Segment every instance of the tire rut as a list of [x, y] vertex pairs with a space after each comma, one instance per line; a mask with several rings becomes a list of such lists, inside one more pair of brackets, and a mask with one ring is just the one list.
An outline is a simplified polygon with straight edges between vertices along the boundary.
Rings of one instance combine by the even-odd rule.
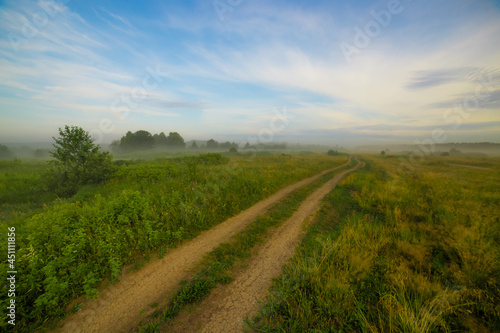
[[358, 162], [356, 166], [338, 174], [310, 195], [300, 206], [293, 216], [282, 224], [259, 249], [258, 254], [254, 255], [246, 264], [244, 271], [238, 274], [233, 282], [228, 285], [218, 287], [190, 313], [183, 313], [169, 325], [163, 328], [161, 332], [177, 332], [181, 333], [192, 332], [214, 333], [227, 332], [243, 332], [243, 319], [255, 314], [259, 309], [259, 301], [265, 300], [268, 290], [272, 283], [272, 279], [280, 276], [282, 272], [282, 266], [294, 255], [295, 249], [302, 237], [304, 224], [319, 210], [323, 197], [333, 190], [339, 181], [348, 173], [360, 167], [362, 163]]
[[129, 332], [135, 329], [137, 325], [151, 310], [149, 304], [156, 303], [163, 304], [167, 296], [171, 294], [178, 288], [181, 281], [189, 277], [190, 273], [203, 258], [206, 253], [211, 251], [221, 243], [229, 240], [234, 235], [242, 230], [270, 207], [295, 190], [316, 180], [326, 173], [344, 167], [350, 163], [350, 158], [346, 163], [331, 169], [326, 170], [282, 189], [273, 195], [257, 203], [248, 209], [202, 233], [196, 238], [186, 242], [177, 248], [170, 250], [162, 259], [151, 261], [138, 271], [129, 273], [121, 277], [120, 281], [114, 285], [107, 286], [100, 294], [97, 299], [85, 301], [81, 309], [75, 314], [68, 317], [54, 332], [89, 333], [114, 332]]

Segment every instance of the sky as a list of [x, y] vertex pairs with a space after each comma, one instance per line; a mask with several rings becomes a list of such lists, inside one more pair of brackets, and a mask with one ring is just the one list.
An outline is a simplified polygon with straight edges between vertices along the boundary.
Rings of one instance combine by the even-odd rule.
[[90, 132], [98, 143], [108, 143], [123, 136], [127, 131], [178, 132], [187, 140], [212, 139], [242, 143], [298, 142], [348, 146], [364, 144], [395, 143], [500, 142], [500, 0], [387, 0], [381, 1], [257, 0], [119, 1], [72, 0], [0, 1], [0, 143], [19, 142], [50, 142], [65, 125], [79, 126]]

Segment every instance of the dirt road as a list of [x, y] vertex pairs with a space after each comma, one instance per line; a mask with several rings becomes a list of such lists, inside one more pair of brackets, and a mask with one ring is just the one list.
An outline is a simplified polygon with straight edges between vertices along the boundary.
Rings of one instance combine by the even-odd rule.
[[258, 254], [249, 259], [248, 266], [236, 276], [234, 281], [228, 285], [219, 287], [192, 312], [183, 314], [174, 320], [172, 324], [164, 328], [163, 332], [201, 332], [205, 333], [236, 332], [244, 331], [242, 325], [244, 318], [254, 315], [259, 308], [258, 301], [264, 300], [273, 278], [280, 276], [282, 272], [282, 266], [293, 256], [295, 248], [301, 239], [304, 224], [311, 218], [320, 207], [321, 201], [325, 195], [329, 193], [345, 175], [359, 167], [362, 163], [358, 163], [354, 168], [341, 172], [309, 196], [300, 206], [293, 216], [282, 225], [258, 251]]
[[229, 240], [234, 235], [242, 230], [270, 207], [295, 190], [312, 182], [328, 172], [348, 165], [349, 161], [342, 165], [296, 183], [285, 188], [268, 198], [259, 202], [248, 209], [218, 225], [179, 247], [168, 252], [164, 258], [146, 264], [141, 270], [124, 275], [117, 284], [109, 286], [102, 291], [97, 299], [85, 301], [81, 309], [74, 315], [68, 317], [55, 332], [85, 333], [90, 332], [102, 333], [113, 332], [130, 332], [152, 310], [149, 305], [156, 302], [163, 304], [166, 298], [178, 288], [179, 282], [189, 277], [189, 271], [196, 267], [206, 253], [214, 249], [221, 243]]

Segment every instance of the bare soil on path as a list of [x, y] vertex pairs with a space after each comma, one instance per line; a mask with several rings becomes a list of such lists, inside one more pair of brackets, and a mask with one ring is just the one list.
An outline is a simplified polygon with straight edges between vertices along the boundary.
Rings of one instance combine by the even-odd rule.
[[181, 281], [190, 277], [190, 273], [199, 263], [206, 253], [216, 248], [220, 243], [228, 241], [231, 237], [241, 231], [249, 224], [275, 204], [295, 190], [316, 180], [326, 173], [344, 167], [350, 163], [350, 158], [349, 161], [332, 169], [327, 170], [289, 186], [233, 217], [202, 233], [198, 237], [183, 244], [179, 247], [168, 251], [162, 259], [155, 260], [145, 265], [141, 270], [129, 273], [123, 275], [118, 283], [109, 286], [103, 289], [97, 299], [85, 301], [80, 310], [75, 314], [69, 316], [55, 332], [88, 333], [131, 332], [144, 317], [152, 312], [150, 305], [154, 303], [164, 304], [167, 297], [177, 290]]
[[361, 166], [360, 161], [356, 166], [340, 173], [310, 195], [300, 206], [293, 216], [283, 223], [258, 250], [258, 254], [252, 256], [246, 264], [245, 269], [237, 273], [234, 280], [229, 284], [216, 289], [191, 312], [185, 312], [180, 315], [169, 325], [163, 328], [162, 332], [201, 332], [205, 333], [212, 332], [216, 333], [225, 332], [243, 332], [243, 320], [257, 313], [259, 306], [259, 301], [265, 300], [268, 290], [272, 283], [272, 279], [280, 276], [282, 272], [282, 266], [294, 255], [295, 249], [303, 235], [305, 222], [312, 218], [321, 205], [321, 201], [337, 184], [345, 175]]
[[481, 167], [469, 165], [459, 164], [448, 164], [451, 166], [456, 166], [463, 167], [471, 169], [482, 170], [494, 170], [491, 168]]

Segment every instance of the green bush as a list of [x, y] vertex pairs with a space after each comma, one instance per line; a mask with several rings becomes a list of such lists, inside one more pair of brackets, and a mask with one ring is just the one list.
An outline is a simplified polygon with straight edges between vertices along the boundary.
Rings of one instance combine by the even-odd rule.
[[50, 154], [56, 159], [49, 162], [50, 168], [44, 178], [46, 187], [58, 195], [66, 197], [75, 194], [82, 185], [93, 183], [99, 183], [110, 178], [115, 170], [115, 167], [112, 162], [112, 156], [107, 152], [101, 152], [100, 147], [93, 144], [94, 140], [89, 133], [78, 127], [72, 126], [65, 126], [65, 130], [59, 129], [60, 138], [55, 139], [54, 150]]

